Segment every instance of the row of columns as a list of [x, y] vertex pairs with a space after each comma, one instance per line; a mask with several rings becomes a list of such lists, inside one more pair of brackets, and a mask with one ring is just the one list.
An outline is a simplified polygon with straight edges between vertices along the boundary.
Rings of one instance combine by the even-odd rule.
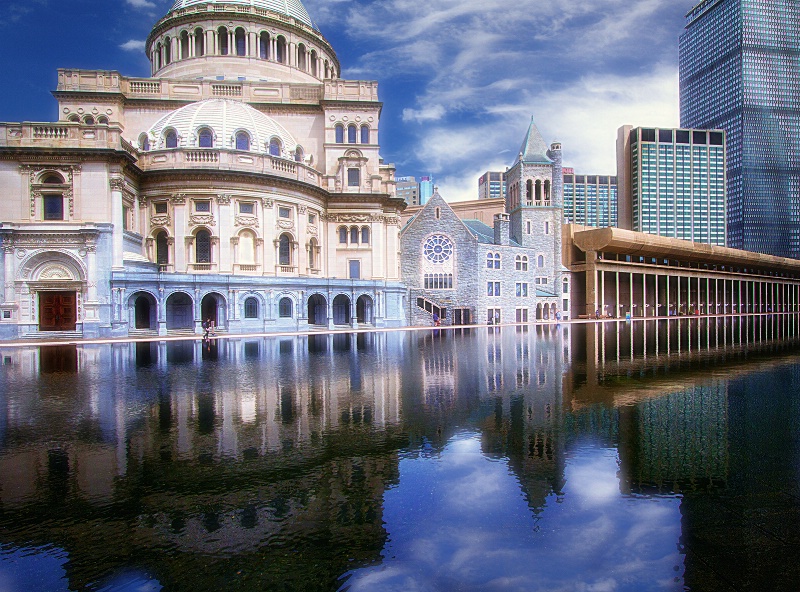
[[738, 314], [780, 312], [795, 312], [800, 310], [800, 280], [765, 276], [747, 276], [716, 272], [702, 273], [681, 273], [678, 268], [671, 272], [661, 271], [654, 273], [624, 269], [614, 266], [598, 266], [587, 272], [587, 314], [614, 317], [647, 317], [710, 314]]

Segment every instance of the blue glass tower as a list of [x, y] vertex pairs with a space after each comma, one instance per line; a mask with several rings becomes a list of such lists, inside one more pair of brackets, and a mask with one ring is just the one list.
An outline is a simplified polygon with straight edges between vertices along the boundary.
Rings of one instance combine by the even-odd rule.
[[728, 246], [774, 255], [800, 258], [800, 0], [705, 0], [689, 11], [679, 50], [680, 74], [681, 127], [693, 128], [725, 129], [727, 142]]

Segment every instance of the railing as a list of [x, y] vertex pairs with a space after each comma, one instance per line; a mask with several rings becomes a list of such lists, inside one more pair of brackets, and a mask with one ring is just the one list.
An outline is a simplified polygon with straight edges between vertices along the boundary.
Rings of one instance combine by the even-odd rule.
[[258, 272], [259, 266], [255, 264], [235, 264], [235, 269], [241, 272], [246, 273], [251, 273]]
[[241, 97], [243, 94], [242, 86], [238, 85], [227, 85], [213, 84], [211, 88], [213, 96], [230, 97]]
[[194, 272], [203, 271], [211, 271], [215, 264], [209, 263], [190, 263], [189, 266]]
[[160, 81], [144, 81], [130, 80], [129, 83], [130, 92], [134, 94], [161, 94], [161, 85]]
[[278, 267], [277, 265], [278, 271], [278, 272], [283, 273], [294, 273], [296, 269], [296, 267], [291, 265], [285, 266], [287, 265], [279, 265]]
[[218, 163], [220, 159], [219, 156], [219, 152], [207, 150], [186, 150], [186, 161], [189, 162], [214, 163]]
[[69, 128], [58, 126], [35, 126], [33, 129], [33, 138], [38, 139], [67, 139], [69, 136]]

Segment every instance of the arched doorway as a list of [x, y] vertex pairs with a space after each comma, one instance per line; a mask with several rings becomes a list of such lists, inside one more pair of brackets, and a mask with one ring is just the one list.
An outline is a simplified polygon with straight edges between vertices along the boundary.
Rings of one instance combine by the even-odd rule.
[[357, 300], [356, 307], [357, 323], [370, 324], [374, 323], [373, 310], [373, 301], [371, 297], [367, 295], [361, 295]]
[[327, 325], [327, 303], [325, 298], [318, 294], [313, 294], [308, 300], [308, 324], [313, 325]]
[[224, 323], [224, 300], [220, 295], [213, 293], [209, 293], [201, 300], [201, 320], [203, 321], [211, 319], [214, 327], [221, 327]]
[[155, 300], [151, 295], [143, 293], [133, 294], [134, 320], [133, 325], [135, 329], [150, 329], [154, 328], [156, 319], [156, 311]]
[[351, 302], [348, 296], [341, 294], [334, 298], [333, 303], [333, 321], [334, 325], [349, 325], [351, 317], [350, 312]]
[[182, 292], [176, 292], [169, 296], [166, 305], [166, 315], [167, 329], [189, 329], [193, 328], [193, 303], [190, 296]]

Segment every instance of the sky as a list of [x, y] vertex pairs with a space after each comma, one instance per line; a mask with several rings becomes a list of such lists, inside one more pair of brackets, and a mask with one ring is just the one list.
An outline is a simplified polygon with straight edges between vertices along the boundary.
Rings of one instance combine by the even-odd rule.
[[[675, 127], [679, 125], [678, 70], [678, 40], [693, 0], [303, 0], [312, 19], [337, 53], [345, 79], [377, 80], [383, 108], [380, 126], [381, 156], [396, 166], [397, 175], [431, 175], [442, 196], [450, 202], [477, 198], [477, 179], [486, 170], [504, 170], [514, 163], [532, 116], [547, 143], [561, 141], [564, 164], [580, 174], [616, 174], [615, 145], [617, 130], [621, 125]], [[0, 121], [56, 121], [57, 105], [50, 92], [56, 88], [56, 68], [113, 69], [126, 76], [145, 77], [151, 72], [142, 47], [155, 20], [166, 14], [175, 0], [7, 0], [6, 16], [0, 23], [0, 46], [6, 69], [0, 83]]]

